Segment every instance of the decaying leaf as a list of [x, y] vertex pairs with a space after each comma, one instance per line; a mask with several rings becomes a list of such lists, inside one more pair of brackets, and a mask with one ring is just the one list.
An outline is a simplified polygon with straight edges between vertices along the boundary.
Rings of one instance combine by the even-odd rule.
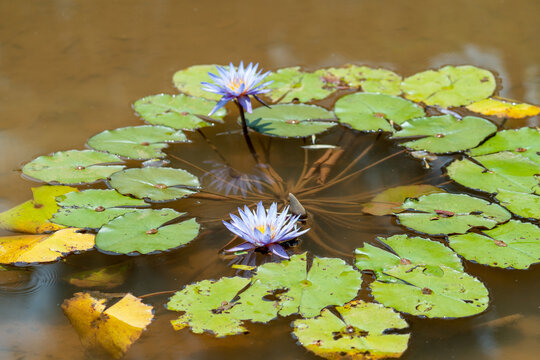
[[475, 102], [465, 107], [471, 111], [485, 115], [494, 116], [501, 118], [512, 118], [519, 119], [540, 114], [540, 107], [529, 104], [502, 98], [494, 97]]
[[70, 284], [84, 288], [94, 288], [111, 289], [120, 285], [123, 284], [127, 277], [127, 273], [130, 268], [130, 263], [122, 263], [98, 268], [73, 274], [67, 279]]

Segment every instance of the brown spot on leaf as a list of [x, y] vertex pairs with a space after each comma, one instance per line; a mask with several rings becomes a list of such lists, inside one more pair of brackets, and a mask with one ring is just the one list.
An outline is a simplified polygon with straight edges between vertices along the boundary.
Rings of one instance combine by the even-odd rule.
[[425, 287], [425, 288], [422, 289], [422, 293], [425, 295], [430, 295], [434, 292], [430, 289]]
[[373, 114], [375, 117], [380, 118], [386, 118], [386, 114], [379, 112], [377, 112]]
[[514, 150], [517, 152], [526, 152], [527, 150], [527, 149], [520, 147], [519, 147]]
[[160, 189], [167, 189], [167, 185], [160, 183], [158, 183], [154, 185], [155, 188]]
[[83, 170], [86, 168], [84, 166], [78, 165], [80, 166], [76, 166], [75, 169], [78, 170]]
[[150, 234], [156, 234], [158, 231], [158, 229], [154, 228], [152, 229], [151, 229], [147, 231], [146, 230], [146, 234], [152, 235]]
[[148, 142], [142, 142], [141, 145], [144, 146], [148, 146], [151, 144]]
[[408, 259], [404, 258], [400, 258], [400, 264], [405, 265], [410, 265], [411, 263], [412, 262]]
[[185, 112], [181, 112], [180, 115], [185, 116], [189, 115], [189, 112], [183, 111]]
[[45, 205], [38, 203], [34, 203], [33, 207], [36, 209], [39, 209], [43, 207]]
[[483, 83], [484, 83], [489, 81], [490, 80], [486, 77], [484, 77], [479, 81]]
[[102, 212], [106, 209], [102, 206], [99, 206], [94, 209], [96, 212]]
[[297, 120], [286, 120], [285, 122], [288, 124], [298, 124], [301, 122]]
[[433, 135], [437, 138], [441, 138], [445, 137], [445, 135], [440, 133]]
[[497, 246], [502, 247], [506, 247], [507, 245], [504, 241], [498, 240], [494, 240], [494, 242]]
[[437, 210], [436, 208], [435, 212], [436, 214], [441, 215], [443, 216], [441, 217], [451, 217], [455, 215], [455, 213], [450, 211], [442, 210]]

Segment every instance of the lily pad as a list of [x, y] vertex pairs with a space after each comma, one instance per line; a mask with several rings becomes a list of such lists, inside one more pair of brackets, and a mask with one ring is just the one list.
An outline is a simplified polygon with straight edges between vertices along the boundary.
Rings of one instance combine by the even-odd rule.
[[333, 114], [325, 109], [314, 105], [298, 104], [278, 104], [270, 108], [264, 107], [260, 107], [254, 110], [251, 114], [247, 114], [246, 119], [247, 126], [258, 132], [266, 135], [284, 137], [305, 137], [321, 133], [328, 129], [336, 124]]
[[446, 191], [432, 185], [406, 185], [404, 186], [399, 186], [390, 188], [376, 195], [370, 202], [365, 204], [362, 210], [365, 213], [378, 216], [388, 215], [405, 211], [401, 206], [404, 200], [411, 197], [417, 198], [417, 197], [434, 193], [442, 193]]
[[525, 218], [540, 219], [540, 197], [539, 195], [523, 193], [511, 191], [503, 190], [499, 190], [495, 198], [505, 207], [513, 213], [517, 215]]
[[518, 154], [507, 152], [497, 153], [473, 157], [474, 161], [467, 159], [453, 161], [447, 169], [448, 175], [451, 179], [467, 187], [492, 193], [495, 193], [501, 190], [515, 191], [525, 193], [535, 193], [540, 194], [540, 164], [534, 162]]
[[136, 210], [131, 207], [140, 206], [149, 206], [143, 200], [137, 199], [122, 195], [114, 190], [91, 189], [83, 191], [70, 193], [57, 198], [58, 204], [61, 208], [54, 216], [52, 221], [60, 225], [88, 228], [99, 228], [114, 218], [124, 214]]
[[112, 174], [123, 169], [124, 165], [111, 165], [123, 162], [120, 158], [115, 155], [105, 153], [92, 150], [71, 150], [53, 153], [52, 155], [38, 157], [25, 165], [22, 169], [23, 173], [28, 176], [49, 183], [73, 184], [90, 183], [109, 177]]
[[484, 231], [484, 235], [473, 233], [469, 233], [461, 235], [449, 236], [449, 243], [452, 248], [466, 259], [487, 265], [504, 268], [527, 269], [533, 264], [540, 262], [540, 228], [530, 223], [524, 223], [513, 220], [498, 226], [492, 230]]
[[[200, 98], [196, 98], [181, 94], [177, 95], [160, 94], [143, 98], [136, 101], [133, 106], [135, 111], [139, 114], [142, 119], [151, 124], [156, 125], [162, 125], [176, 129], [191, 130], [211, 125], [211, 124], [201, 119], [207, 116], [216, 104], [216, 102], [207, 100]], [[212, 119], [222, 119], [226, 112], [225, 108], [221, 108], [212, 115]]]
[[61, 258], [69, 253], [88, 250], [94, 248], [94, 235], [90, 234], [78, 233], [82, 229], [72, 228], [58, 230], [54, 233], [46, 235], [21, 235], [0, 237], [0, 264], [7, 264], [51, 262]]
[[433, 271], [430, 267], [421, 265], [399, 265], [385, 271], [385, 274], [402, 281], [385, 282], [377, 281], [371, 283], [372, 294], [377, 302], [402, 312], [417, 316], [424, 316], [430, 318], [455, 318], [476, 315], [486, 310], [489, 302], [488, 290], [479, 280], [463, 272], [452, 269], [442, 265], [439, 267], [440, 271]]
[[435, 235], [439, 235], [463, 233], [474, 227], [492, 228], [499, 223], [503, 223], [510, 219], [511, 214], [499, 205], [477, 198], [463, 194], [457, 194], [442, 193], [438, 194], [432, 194], [423, 196], [417, 199], [407, 199], [401, 207], [415, 211], [397, 214], [400, 224], [420, 232]]
[[49, 221], [58, 209], [55, 197], [71, 192], [78, 191], [76, 188], [67, 186], [41, 186], [31, 189], [34, 199], [27, 201], [4, 212], [0, 213], [0, 228], [6, 230], [36, 234], [54, 231], [64, 228], [64, 226], [55, 224]]
[[466, 150], [475, 147], [488, 136], [496, 132], [497, 128], [494, 124], [487, 120], [477, 117], [467, 116], [462, 119], [458, 119], [450, 115], [445, 115], [441, 116], [427, 117], [414, 119], [404, 123], [401, 125], [402, 129], [394, 134], [392, 138], [421, 137], [420, 139], [407, 142], [402, 145], [410, 149], [428, 151], [432, 153], [448, 153]]
[[540, 164], [540, 130], [537, 129], [524, 127], [524, 128], [499, 131], [496, 135], [486, 141], [485, 143], [478, 147], [470, 150], [470, 154], [474, 156], [490, 154], [498, 152], [510, 151], [525, 157]]
[[467, 109], [474, 112], [489, 116], [495, 116], [499, 118], [510, 118], [519, 119], [540, 114], [540, 107], [512, 100], [500, 98], [490, 98], [473, 103], [467, 106]]
[[196, 97], [200, 97], [211, 100], [219, 100], [221, 96], [220, 95], [202, 90], [201, 82], [213, 82], [208, 73], [217, 73], [216, 65], [195, 65], [184, 69], [180, 70], [175, 73], [173, 77], [173, 82], [176, 88], [181, 92]]
[[109, 182], [112, 187], [122, 194], [126, 195], [130, 194], [139, 198], [147, 198], [153, 201], [164, 201], [173, 200], [185, 197], [196, 192], [196, 190], [200, 185], [197, 177], [186, 171], [181, 169], [145, 167], [147, 168], [138, 168], [128, 169], [117, 173], [112, 176]]
[[423, 108], [405, 99], [395, 96], [381, 94], [363, 93], [354, 93], [343, 97], [338, 100], [335, 105], [334, 111], [340, 122], [346, 124], [359, 131], [384, 131], [393, 132], [393, 127], [392, 123], [401, 124], [408, 120], [425, 116]]
[[467, 105], [490, 97], [493, 93], [496, 87], [496, 82], [492, 72], [472, 66], [467, 65], [465, 66], [446, 66], [438, 70], [430, 70], [419, 73], [404, 79], [401, 86], [406, 98], [418, 102], [423, 102], [428, 105], [437, 105], [443, 107], [453, 107]]
[[308, 319], [295, 320], [293, 324], [293, 334], [304, 347], [317, 355], [327, 359], [370, 359], [395, 358], [400, 357], [407, 348], [410, 335], [391, 333], [393, 331], [407, 328], [408, 324], [400, 315], [393, 310], [379, 304], [354, 301], [342, 307], [335, 307], [339, 317], [326, 308], [319, 317]]
[[363, 92], [378, 93], [392, 95], [398, 95], [402, 92], [400, 88], [402, 77], [389, 70], [380, 68], [375, 69], [364, 66], [348, 65], [338, 68], [330, 68], [318, 70], [316, 72], [326, 84], [327, 88], [341, 89], [346, 88], [362, 88]]
[[192, 241], [198, 235], [199, 229], [199, 225], [193, 218], [182, 222], [169, 225], [163, 225], [184, 214], [180, 213], [168, 208], [158, 210], [148, 209], [134, 211], [118, 217], [114, 219], [100, 229], [96, 237], [96, 245], [98, 249], [109, 252], [121, 254], [126, 254], [137, 253], [145, 254], [173, 249]]
[[81, 272], [70, 275], [67, 281], [72, 285], [83, 288], [92, 288], [111, 289], [119, 286], [123, 284], [127, 277], [127, 273], [130, 268], [130, 263], [126, 262], [98, 268]]
[[307, 102], [313, 100], [320, 100], [325, 98], [334, 91], [327, 88], [325, 83], [318, 74], [314, 73], [302, 72], [299, 67], [290, 67], [284, 68], [270, 74], [264, 81], [274, 81], [267, 87], [272, 90], [265, 95], [273, 102], [277, 102], [288, 103], [294, 100], [301, 102]]
[[133, 159], [148, 159], [165, 157], [167, 155], [161, 151], [167, 146], [167, 143], [176, 142], [187, 142], [188, 140], [182, 131], [162, 126], [154, 126], [147, 125], [143, 126], [139, 126], [119, 128], [114, 130], [107, 130], [90, 138], [87, 145], [96, 150], [105, 151], [117, 155]]

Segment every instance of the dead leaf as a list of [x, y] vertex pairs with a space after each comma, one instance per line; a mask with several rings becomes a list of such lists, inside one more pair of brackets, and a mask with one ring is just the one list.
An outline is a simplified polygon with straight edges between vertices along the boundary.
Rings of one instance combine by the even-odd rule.
[[130, 267], [130, 263], [122, 263], [113, 265], [73, 274], [69, 277], [68, 282], [73, 285], [84, 288], [90, 288], [97, 287], [105, 289], [111, 289], [120, 285], [123, 284], [126, 279], [128, 271]]

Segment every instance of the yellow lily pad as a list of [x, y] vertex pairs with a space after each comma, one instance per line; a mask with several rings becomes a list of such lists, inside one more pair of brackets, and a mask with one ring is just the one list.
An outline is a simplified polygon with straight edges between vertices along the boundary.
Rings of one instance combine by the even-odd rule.
[[153, 319], [152, 306], [144, 304], [140, 299], [130, 294], [126, 294], [120, 301], [106, 309], [106, 299], [97, 299], [86, 293], [76, 293], [73, 298], [65, 300], [61, 307], [77, 332], [84, 346], [89, 349], [105, 352], [118, 359], [124, 355], [129, 348], [140, 336]]
[[45, 235], [21, 235], [0, 237], [0, 264], [28, 263], [49, 262], [57, 260], [71, 252], [88, 250], [94, 247], [94, 243], [95, 235], [91, 234], [77, 233], [80, 229], [76, 228], [60, 229], [53, 234]]
[[525, 103], [521, 103], [513, 100], [495, 97], [482, 100], [471, 104], [466, 107], [468, 110], [485, 115], [491, 116], [495, 116], [499, 118], [510, 118], [519, 119], [540, 114], [540, 107]]
[[65, 228], [64, 226], [55, 224], [48, 221], [58, 209], [55, 197], [71, 192], [78, 191], [76, 188], [67, 186], [41, 186], [32, 189], [34, 200], [27, 201], [19, 205], [0, 214], [0, 228], [7, 230], [35, 234], [39, 234], [47, 232], [54, 231]]

